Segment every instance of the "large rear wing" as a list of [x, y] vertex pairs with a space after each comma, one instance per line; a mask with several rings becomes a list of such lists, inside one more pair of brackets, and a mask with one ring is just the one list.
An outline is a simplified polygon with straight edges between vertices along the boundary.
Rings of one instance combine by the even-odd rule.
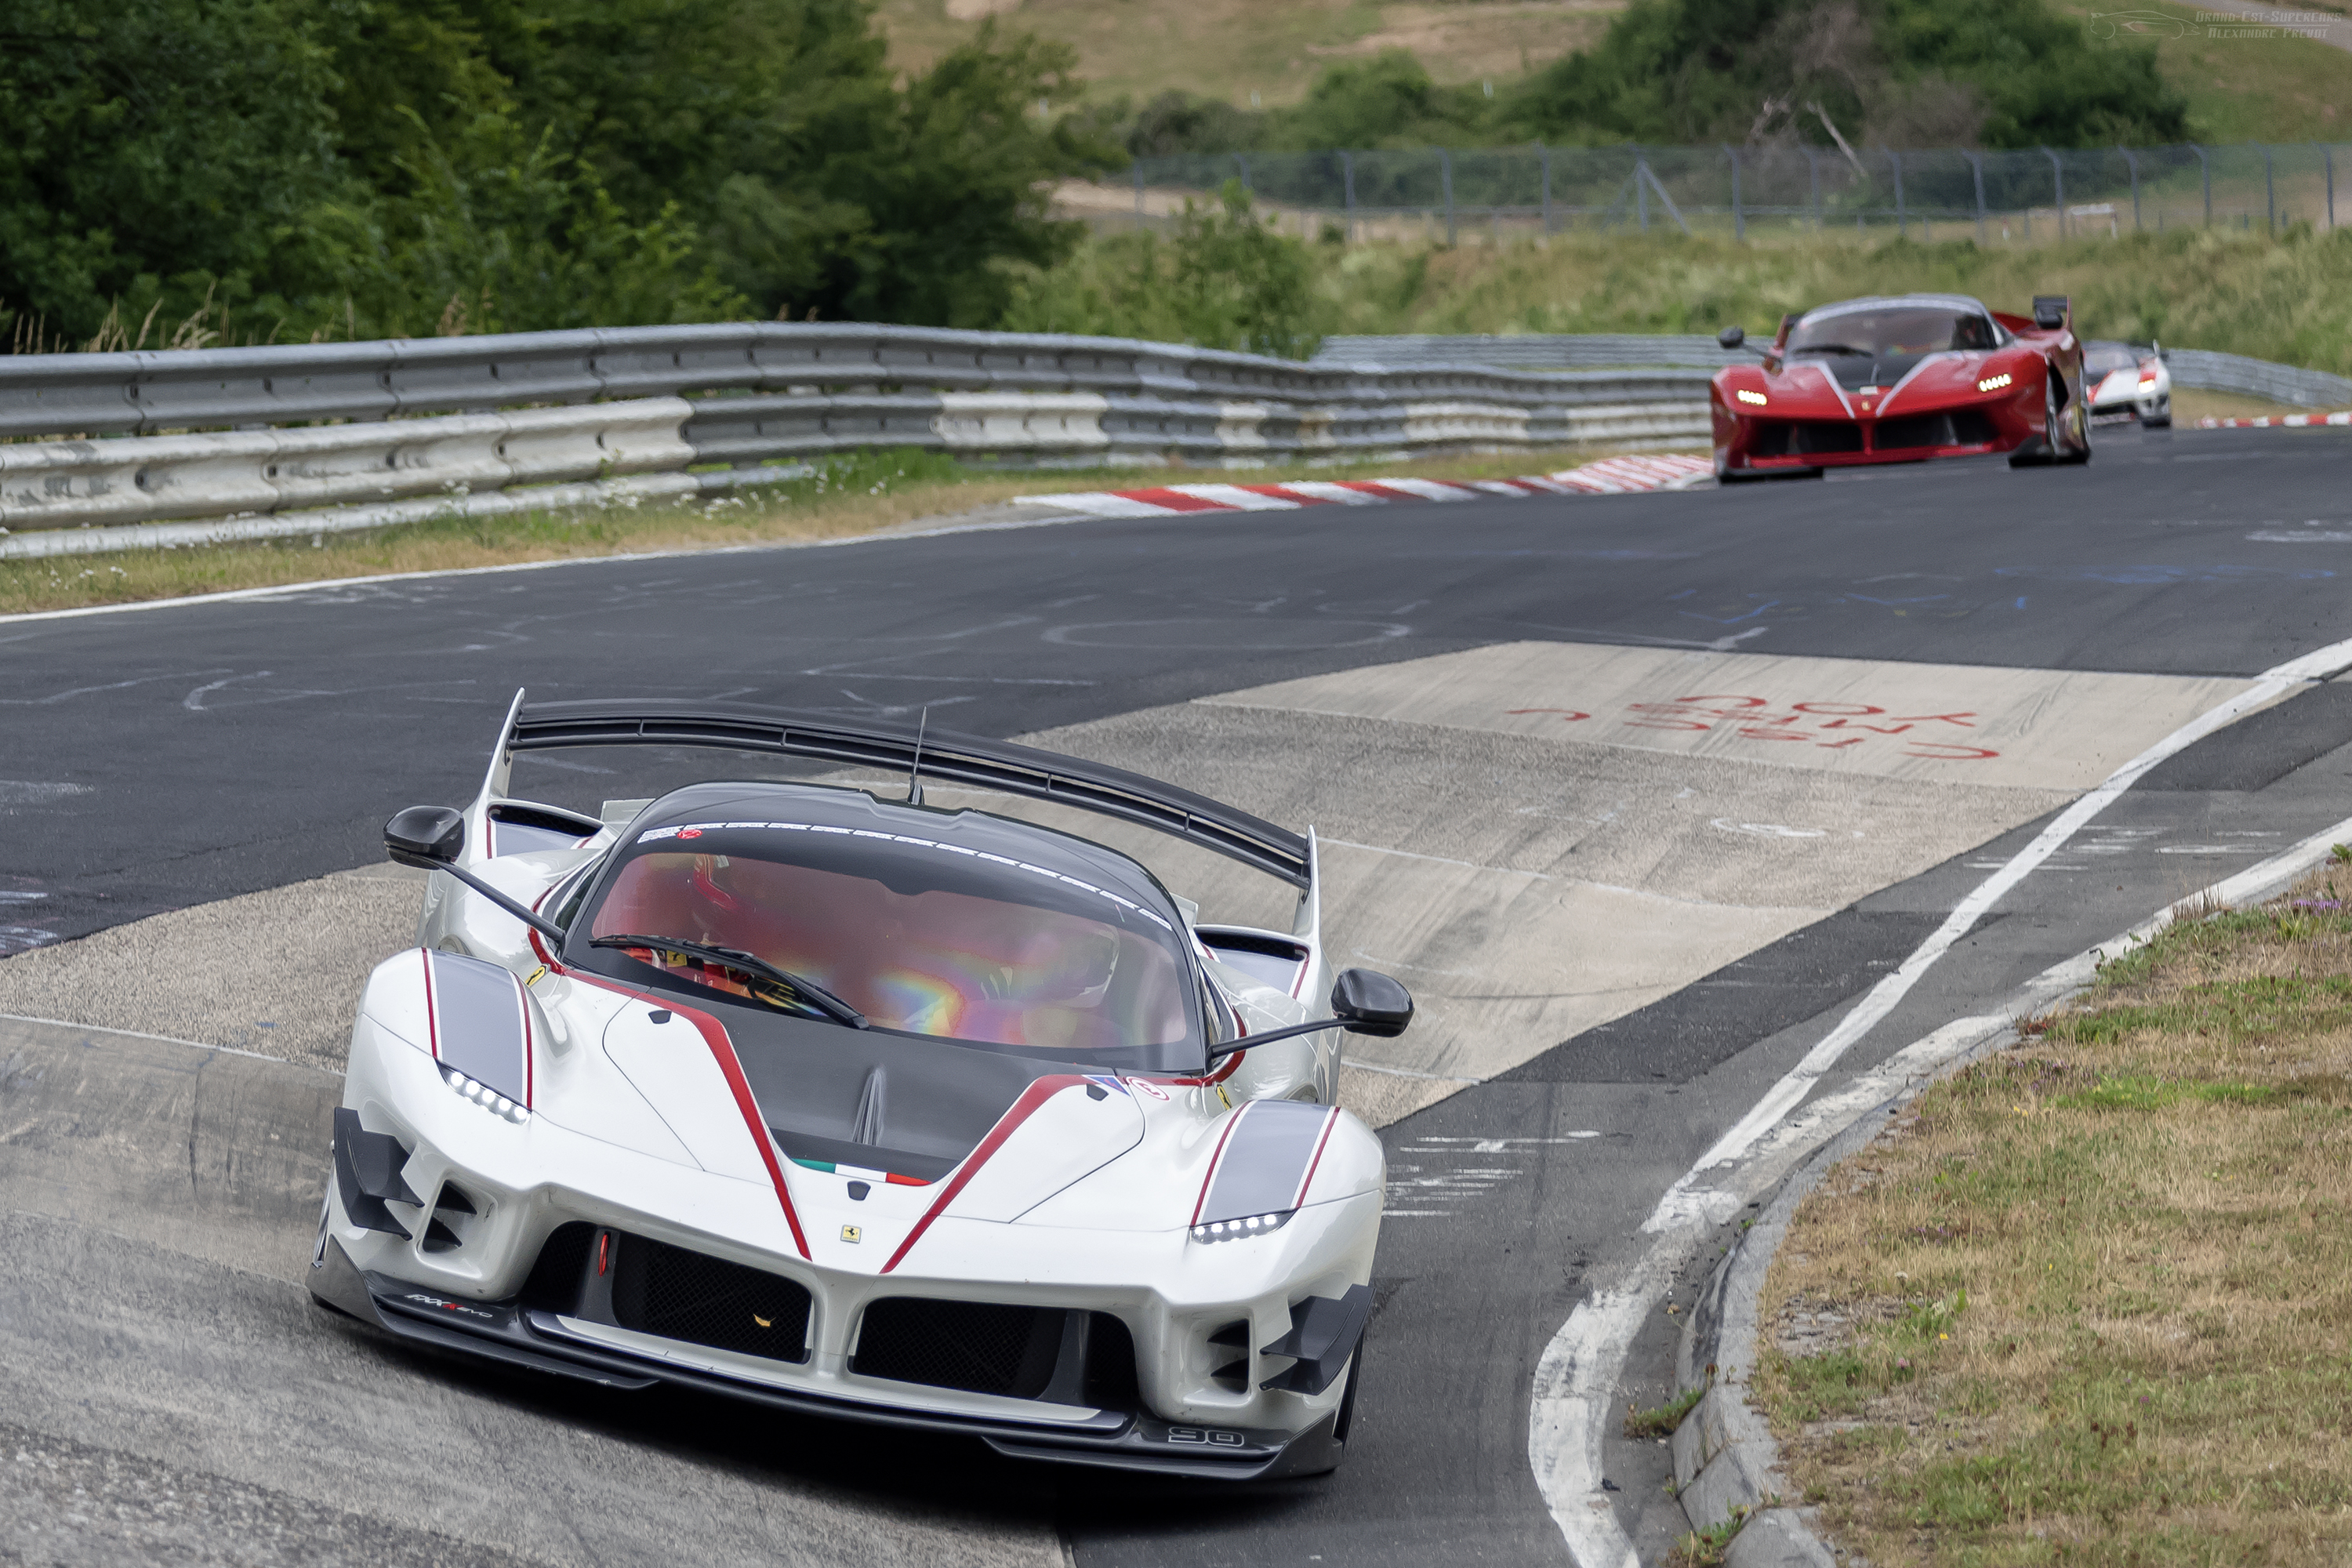
[[1250, 866], [1300, 889], [1303, 901], [1313, 898], [1314, 854], [1308, 838], [1207, 797], [1126, 770], [997, 740], [879, 721], [855, 720], [740, 704], [640, 700], [582, 700], [526, 704], [519, 692], [491, 763], [484, 798], [505, 795], [515, 752], [593, 746], [695, 746], [791, 756], [915, 774], [929, 782], [953, 783], [1066, 805], [1146, 826]]

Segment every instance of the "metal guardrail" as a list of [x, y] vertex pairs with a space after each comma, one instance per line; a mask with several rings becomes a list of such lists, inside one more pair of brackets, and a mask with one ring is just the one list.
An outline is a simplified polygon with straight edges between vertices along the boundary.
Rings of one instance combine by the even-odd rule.
[[11, 530], [78, 529], [238, 513], [269, 513], [600, 479], [684, 468], [694, 454], [678, 434], [690, 405], [674, 397], [423, 419], [131, 438], [24, 443], [0, 447], [0, 524]]
[[1699, 445], [1707, 437], [1704, 369], [1670, 366], [1538, 375], [1458, 363], [1378, 369], [1306, 363], [1146, 342], [855, 325], [764, 322], [216, 351], [0, 356], [0, 557], [375, 527], [449, 510], [473, 515], [642, 494], [681, 494], [801, 471], [771, 466], [862, 449], [910, 447], [1034, 465], [1222, 463], [1587, 443]]
[[1394, 334], [1327, 337], [1310, 363], [1364, 369], [1480, 365], [1529, 372], [1612, 367], [1669, 366], [1711, 372], [1727, 364], [1753, 362], [1753, 353], [1723, 350], [1712, 336], [1669, 334], [1606, 334], [1442, 335]]
[[[1325, 340], [1313, 363], [1363, 369], [1485, 365], [1527, 372], [1554, 371], [1607, 365], [1706, 367], [1753, 361], [1753, 353], [1723, 351], [1711, 337], [1675, 335], [1579, 335], [1528, 334], [1508, 336], [1458, 335], [1336, 336]], [[2160, 351], [2177, 386], [2257, 397], [2280, 404], [2307, 407], [2352, 408], [2352, 380], [2326, 373], [2214, 351], [2167, 348]]]
[[2300, 407], [2352, 408], [2352, 381], [2341, 376], [2229, 353], [2208, 351], [2168, 348], [2161, 352], [2177, 386], [2237, 394]]
[[[887, 426], [895, 414], [928, 419], [930, 405], [877, 401], [887, 394], [1091, 394], [1105, 398], [1108, 435], [1149, 434], [1213, 451], [1224, 404], [1252, 402], [1316, 410], [1391, 406], [1430, 398], [1485, 397], [1526, 407], [1699, 396], [1694, 387], [1628, 381], [1573, 387], [1547, 377], [1539, 386], [1470, 365], [1433, 369], [1407, 377], [1133, 340], [882, 326], [771, 322], [511, 334], [495, 336], [220, 350], [0, 356], [0, 436], [112, 435], [400, 417], [645, 396], [849, 395], [849, 403], [774, 405], [773, 415], [819, 415], [855, 432]], [[697, 420], [741, 421], [747, 411], [697, 407]], [[1146, 422], [1130, 432], [1124, 417], [1132, 412]], [[826, 434], [802, 422], [800, 436]]]

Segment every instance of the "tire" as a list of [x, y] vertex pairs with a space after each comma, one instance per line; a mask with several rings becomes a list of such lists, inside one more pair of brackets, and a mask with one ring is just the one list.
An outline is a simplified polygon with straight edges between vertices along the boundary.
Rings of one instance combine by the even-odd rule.
[[2058, 399], [2059, 379], [2053, 368], [2045, 368], [2044, 431], [2011, 455], [2009, 460], [2011, 467], [2042, 466], [2067, 459], [2061, 435], [2062, 421]]
[[2092, 456], [2092, 424], [2087, 407], [2078, 405], [2069, 405], [2079, 418], [2081, 440], [2080, 448], [2069, 449], [2061, 447], [2054, 461], [2068, 466], [2081, 466], [2089, 463]]

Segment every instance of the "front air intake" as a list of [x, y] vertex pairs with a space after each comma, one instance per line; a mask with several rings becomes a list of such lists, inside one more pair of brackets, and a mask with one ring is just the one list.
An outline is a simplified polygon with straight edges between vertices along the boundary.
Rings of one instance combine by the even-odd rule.
[[1883, 421], [1876, 426], [1872, 447], [1878, 451], [1915, 448], [1985, 445], [1997, 439], [1998, 430], [1990, 419], [1978, 409], [1964, 409]]
[[1862, 449], [1862, 434], [1857, 425], [1843, 421], [1756, 421], [1753, 426], [1751, 455], [1761, 458], [1859, 453]]
[[793, 1279], [645, 1237], [625, 1235], [618, 1248], [611, 1299], [614, 1321], [620, 1327], [661, 1338], [787, 1363], [805, 1363], [811, 1296], [807, 1289]]
[[1053, 1379], [1069, 1312], [1062, 1309], [889, 1297], [871, 1303], [865, 1311], [851, 1370], [858, 1375], [1019, 1398], [1037, 1398]]

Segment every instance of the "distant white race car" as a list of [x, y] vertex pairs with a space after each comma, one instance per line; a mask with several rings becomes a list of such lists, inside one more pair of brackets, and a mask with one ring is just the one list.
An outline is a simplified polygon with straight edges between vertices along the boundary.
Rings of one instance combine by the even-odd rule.
[[2145, 351], [2126, 343], [2093, 342], [2084, 343], [2083, 377], [2092, 416], [2117, 421], [2135, 417], [2144, 427], [2163, 428], [2171, 425], [2171, 379], [2158, 347], [2153, 344]]
[[[1340, 1028], [1393, 1037], [1413, 1009], [1402, 984], [1364, 969], [1329, 976], [1319, 938], [1315, 840], [1144, 776], [1001, 742], [737, 706], [523, 700], [518, 693], [480, 794], [468, 808], [411, 807], [386, 825], [392, 858], [430, 869], [418, 943], [373, 972], [358, 1014], [310, 1285], [321, 1301], [406, 1340], [626, 1389], [679, 1384], [796, 1411], [974, 1435], [1005, 1455], [1226, 1479], [1318, 1473], [1338, 1465], [1349, 1437], [1385, 1180], [1381, 1142], [1335, 1101]], [[1298, 894], [1293, 931], [1204, 925], [1139, 861], [1100, 844], [1006, 816], [814, 784], [718, 781], [606, 807], [605, 821], [508, 796], [510, 761], [523, 750], [623, 744], [713, 747], [889, 769], [1139, 821], [1283, 879]]]

